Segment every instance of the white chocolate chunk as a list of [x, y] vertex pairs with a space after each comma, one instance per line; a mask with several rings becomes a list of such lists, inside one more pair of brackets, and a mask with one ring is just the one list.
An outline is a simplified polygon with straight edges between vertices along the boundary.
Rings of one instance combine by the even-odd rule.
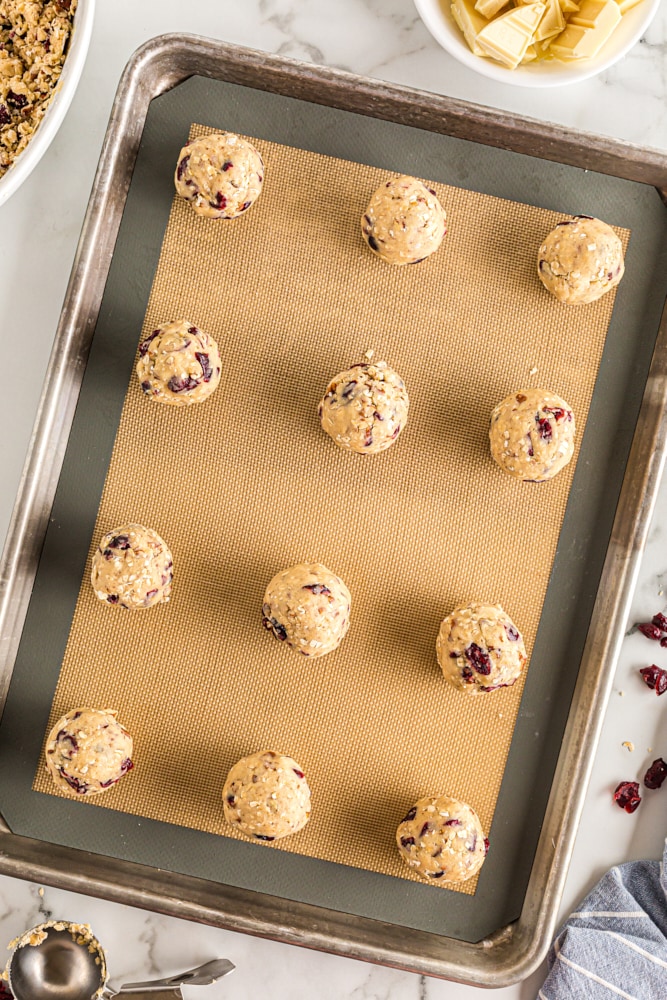
[[559, 4], [563, 13], [565, 14], [575, 12], [579, 10], [579, 4], [574, 1], [576, 0], [559, 0]]
[[550, 50], [557, 58], [569, 60], [574, 59], [585, 59], [595, 57], [609, 36], [593, 30], [575, 25], [568, 25], [564, 32], [551, 42]]
[[605, 42], [620, 21], [621, 13], [616, 0], [582, 0], [579, 11], [572, 14], [567, 24], [590, 29], [603, 36]]
[[513, 70], [522, 61], [533, 38], [533, 34], [540, 21], [545, 9], [544, 3], [534, 3], [514, 9], [490, 22], [477, 36], [477, 42], [487, 54]]
[[522, 60], [522, 64], [526, 64], [533, 61], [537, 59], [538, 52], [535, 45], [529, 45], [526, 50], [526, 52]]
[[638, 5], [642, 0], [615, 0], [620, 9], [621, 15], [625, 15], [628, 11]]
[[479, 33], [489, 22], [475, 10], [473, 0], [456, 0], [451, 6], [452, 16], [461, 31], [471, 51], [478, 56], [485, 57], [486, 53], [481, 49], [476, 40]]
[[487, 19], [493, 18], [502, 8], [506, 6], [509, 0], [478, 0], [475, 4], [475, 9]]
[[559, 0], [548, 0], [546, 9], [538, 26], [534, 36], [536, 41], [542, 41], [562, 32], [565, 27], [565, 19], [561, 10]]

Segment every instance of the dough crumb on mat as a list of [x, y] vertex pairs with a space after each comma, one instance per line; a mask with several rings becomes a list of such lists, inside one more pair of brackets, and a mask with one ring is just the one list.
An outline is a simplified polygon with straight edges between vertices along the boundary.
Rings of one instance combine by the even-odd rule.
[[468, 804], [444, 795], [421, 798], [408, 812], [397, 828], [396, 839], [399, 852], [406, 864], [422, 878], [437, 885], [449, 882], [463, 882], [478, 873], [485, 859], [489, 845], [476, 812]]
[[132, 737], [116, 718], [117, 712], [111, 709], [98, 710], [86, 707], [72, 710], [59, 719], [53, 727], [47, 739], [45, 754], [47, 768], [57, 788], [70, 796], [83, 797], [102, 793], [114, 785], [134, 766], [132, 761], [133, 745]]
[[216, 341], [186, 319], [162, 324], [140, 343], [136, 372], [142, 390], [151, 400], [177, 406], [183, 406], [204, 401], [211, 396], [219, 384], [221, 372], [221, 361]]
[[169, 548], [156, 531], [138, 524], [128, 524], [112, 530], [103, 537], [92, 559], [91, 582], [97, 597], [108, 604], [134, 610], [147, 608], [169, 600], [171, 592], [173, 573], [173, 560]]
[[390, 447], [405, 427], [408, 415], [409, 399], [405, 384], [398, 374], [384, 362], [373, 364], [357, 364], [337, 375], [329, 384], [318, 408], [321, 425], [324, 431], [342, 448], [362, 454], [376, 454]]
[[337, 648], [348, 631], [350, 620], [351, 595], [344, 582], [320, 563], [308, 563], [294, 566], [280, 572], [269, 582], [264, 596], [263, 607], [263, 624], [276, 638], [303, 655], [313, 657], [324, 656]]
[[289, 756], [267, 750], [252, 754], [238, 761], [229, 772], [223, 790], [223, 806], [225, 819], [248, 836], [261, 841], [270, 842], [296, 833], [307, 824], [311, 810], [311, 793], [303, 771], [298, 763]]
[[586, 304], [595, 301], [618, 284], [624, 273], [624, 257], [621, 241], [612, 228], [601, 220], [592, 217], [579, 215], [560, 222], [547, 236], [539, 249], [537, 266], [540, 279], [546, 288], [561, 302], [571, 305]]
[[362, 236], [371, 250], [385, 262], [394, 265], [417, 264], [437, 251], [447, 231], [445, 213], [434, 189], [428, 188], [416, 178], [405, 175], [401, 175], [385, 182], [374, 192], [361, 220]]
[[177, 193], [190, 203], [196, 214], [211, 219], [234, 219], [248, 210], [261, 194], [264, 175], [264, 165], [259, 151], [249, 142], [234, 133], [225, 132], [207, 135], [188, 142], [180, 151], [174, 179]]
[[465, 607], [457, 608], [442, 621], [436, 643], [437, 659], [446, 680], [458, 689], [474, 695], [513, 685], [521, 674], [527, 659], [522, 635], [500, 605], [473, 603]]
[[500, 402], [492, 412], [489, 433], [491, 455], [502, 470], [516, 478], [529, 482], [542, 482], [553, 478], [569, 463], [574, 453], [575, 422], [572, 410], [566, 402], [556, 394], [540, 388], [531, 388], [512, 393]]

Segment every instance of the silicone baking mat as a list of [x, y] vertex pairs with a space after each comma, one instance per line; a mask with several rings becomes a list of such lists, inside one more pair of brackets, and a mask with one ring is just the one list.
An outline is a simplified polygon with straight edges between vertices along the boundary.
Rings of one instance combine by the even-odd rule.
[[[215, 336], [222, 350], [222, 385], [209, 402], [182, 410], [151, 403], [132, 376], [92, 541], [121, 523], [141, 522], [157, 529], [173, 550], [175, 569], [174, 595], [169, 605], [137, 615], [103, 605], [93, 594], [86, 569], [49, 722], [77, 705], [114, 705], [136, 741], [136, 772], [94, 804], [232, 837], [240, 836], [222, 820], [221, 785], [232, 763], [248, 753], [270, 747], [291, 754], [305, 769], [313, 794], [313, 817], [305, 829], [274, 848], [415, 880], [395, 849], [395, 825], [418, 797], [444, 792], [472, 804], [489, 830], [524, 684], [477, 698], [462, 694], [444, 683], [433, 652], [439, 621], [451, 608], [470, 601], [501, 602], [533, 645], [575, 465], [547, 484], [520, 484], [498, 470], [488, 455], [488, 426], [491, 407], [513, 389], [544, 385], [569, 401], [582, 434], [615, 295], [581, 309], [567, 308], [548, 295], [536, 276], [536, 248], [562, 215], [441, 184], [436, 189], [449, 217], [449, 233], [440, 252], [417, 267], [390, 268], [372, 255], [361, 240], [359, 219], [371, 194], [388, 176], [382, 170], [255, 139], [267, 167], [263, 195], [247, 216], [228, 224], [198, 218], [180, 198], [174, 200], [143, 327], [143, 336], [168, 319], [187, 318]], [[370, 457], [341, 452], [318, 427], [317, 403], [332, 376], [370, 351], [399, 370], [409, 389], [411, 406], [407, 429], [388, 453]], [[337, 653], [307, 660], [275, 641], [260, 625], [265, 584], [280, 569], [302, 561], [320, 561], [342, 576], [352, 592], [352, 629]], [[35, 788], [53, 794], [53, 785], [40, 767]], [[190, 138], [211, 131], [198, 124]], [[471, 879], [459, 891], [475, 891]]]
[[[521, 910], [664, 299], [664, 211], [653, 188], [238, 85], [194, 77], [151, 102], [112, 260], [0, 729], [0, 804], [13, 833], [390, 923], [476, 941], [516, 918]], [[77, 631], [89, 612], [100, 630], [86, 631], [90, 660], [67, 650], [66, 663], [80, 671], [78, 691], [59, 689], [53, 715], [73, 699], [114, 705], [135, 734], [137, 769], [95, 806], [31, 790], [75, 613]], [[525, 632], [533, 655], [524, 686], [468, 701], [445, 687], [434, 659], [434, 641], [442, 614], [479, 590], [504, 605]], [[442, 773], [450, 790], [479, 808], [492, 844], [473, 895], [412, 881], [392, 853], [395, 823]], [[245, 219], [199, 232], [197, 219], [173, 204], [173, 165], [193, 121], [252, 135], [267, 156], [267, 189]], [[541, 383], [557, 388], [578, 412], [578, 462], [553, 483], [525, 487], [505, 478], [487, 458], [486, 425], [493, 402], [518, 386]], [[230, 837], [220, 814], [220, 789], [231, 761], [273, 741], [302, 762], [314, 792], [314, 815], [304, 834], [273, 849]], [[409, 425], [393, 449], [373, 458], [343, 454], [319, 429], [315, 407], [330, 377], [370, 349], [400, 370], [412, 395]], [[344, 577], [353, 594], [353, 626], [339, 651], [317, 662], [290, 655], [260, 627], [263, 587], [277, 569], [304, 558], [318, 558]], [[544, 233], [562, 214], [584, 211], [632, 231], [626, 273], [615, 300], [576, 310], [558, 306], [536, 281], [535, 252]], [[184, 413], [166, 412], [139, 395], [132, 374], [141, 330], [177, 308], [219, 338], [225, 364], [224, 379], [213, 399]], [[160, 529], [174, 550], [177, 577], [171, 604], [132, 616], [89, 602], [87, 561], [100, 532], [130, 516]], [[398, 171], [434, 179], [449, 215], [450, 232], [437, 256], [415, 268], [388, 269], [359, 241], [359, 217], [378, 178]], [[151, 808], [170, 807], [176, 820], [155, 819], [125, 798], [152, 791]], [[306, 854], [313, 836], [338, 854], [354, 860], [341, 863]], [[168, 227], [181, 241], [173, 260], [160, 254]], [[248, 253], [260, 266], [270, 306], [259, 296]], [[536, 549], [556, 548], [556, 554], [536, 573]], [[174, 304], [154, 298], [166, 266], [174, 281], [161, 286]], [[280, 225], [294, 213], [290, 244]], [[611, 304], [614, 312], [595, 379]], [[302, 740], [306, 729], [318, 732], [318, 745]], [[377, 860], [394, 874], [369, 868], [373, 851]], [[128, 461], [127, 479], [117, 478], [118, 461]], [[280, 178], [288, 156], [297, 174]], [[195, 811], [205, 829], [185, 826]], [[465, 289], [484, 287], [474, 303]], [[209, 497], [224, 492], [225, 510]], [[336, 274], [333, 290], [320, 283]]]

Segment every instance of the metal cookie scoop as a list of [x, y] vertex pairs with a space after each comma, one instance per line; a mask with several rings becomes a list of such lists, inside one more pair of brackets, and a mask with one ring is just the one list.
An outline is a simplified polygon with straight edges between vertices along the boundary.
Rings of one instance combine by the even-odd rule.
[[13, 948], [6, 970], [10, 988], [15, 1000], [103, 1000], [117, 996], [147, 997], [151, 1000], [171, 1000], [182, 997], [180, 985], [208, 985], [225, 976], [236, 967], [227, 960], [215, 960], [185, 973], [153, 982], [126, 984], [116, 989], [108, 987], [106, 961], [103, 949], [88, 927], [63, 921], [52, 921], [27, 931], [9, 946]]

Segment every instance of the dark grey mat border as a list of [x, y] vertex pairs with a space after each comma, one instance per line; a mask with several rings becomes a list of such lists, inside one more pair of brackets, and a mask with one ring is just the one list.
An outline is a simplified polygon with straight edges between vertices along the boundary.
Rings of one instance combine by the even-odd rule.
[[[399, 924], [474, 942], [517, 917], [521, 909], [644, 386], [664, 298], [667, 251], [664, 210], [654, 189], [634, 183], [296, 100], [215, 81], [195, 77], [152, 102], [109, 276], [0, 731], [0, 807], [14, 833]], [[30, 787], [72, 617], [85, 560], [171, 201], [174, 156], [195, 120], [281, 142], [567, 212], [585, 211], [633, 229], [627, 272], [618, 297], [533, 658], [491, 835], [493, 845], [474, 898], [151, 821], [39, 795]]]

